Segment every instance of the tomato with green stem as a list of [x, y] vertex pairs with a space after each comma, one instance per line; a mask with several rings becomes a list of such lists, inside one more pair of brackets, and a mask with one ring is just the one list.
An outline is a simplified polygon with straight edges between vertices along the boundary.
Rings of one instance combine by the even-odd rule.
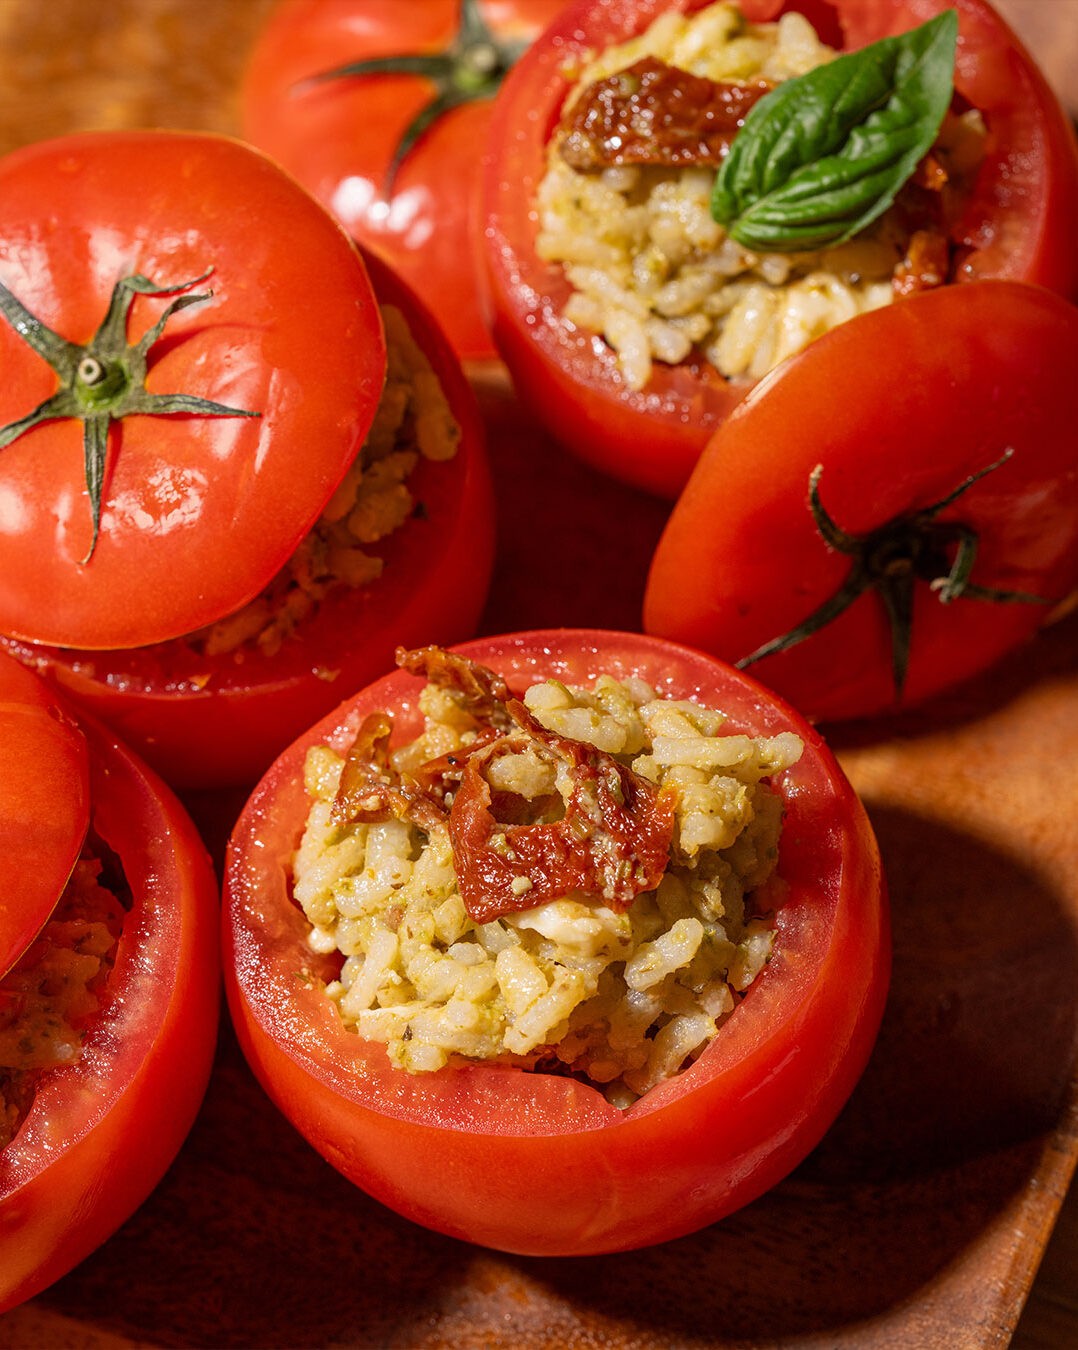
[[457, 353], [465, 359], [490, 357], [494, 354], [477, 295], [478, 221], [474, 190], [493, 97], [506, 73], [530, 41], [562, 9], [564, 0], [287, 0], [273, 14], [253, 50], [243, 85], [241, 107], [243, 135], [272, 154], [339, 218], [357, 240], [381, 254], [435, 308]]
[[[87, 813], [69, 834], [77, 855], [85, 837], [96, 857], [107, 857], [117, 890], [127, 907], [113, 963], [98, 1009], [85, 1024], [78, 1060], [41, 1073], [29, 1108], [12, 1140], [0, 1151], [0, 1311], [32, 1297], [92, 1252], [141, 1204], [170, 1165], [193, 1121], [208, 1081], [217, 1028], [219, 967], [216, 934], [216, 882], [210, 862], [189, 817], [165, 785], [103, 727], [62, 707], [30, 673], [0, 654], [4, 723], [14, 707], [49, 717], [79, 749], [86, 769]], [[18, 790], [35, 769], [52, 786], [67, 769], [71, 747], [4, 741], [0, 796], [6, 819], [14, 790], [24, 808], [29, 800]], [[61, 799], [39, 804], [42, 839], [56, 835], [56, 814], [68, 818]], [[64, 846], [53, 863], [52, 909], [62, 893], [70, 848]], [[0, 837], [9, 876], [25, 859], [5, 830]], [[0, 937], [10, 937], [7, 910], [0, 912]]]
[[[0, 341], [10, 375], [0, 396], [0, 423], [9, 427], [0, 465], [0, 643], [111, 724], [175, 785], [253, 781], [280, 748], [349, 691], [390, 667], [396, 643], [459, 639], [471, 631], [483, 603], [493, 551], [493, 522], [482, 426], [471, 391], [434, 319], [386, 265], [362, 257], [335, 221], [281, 170], [251, 148], [225, 138], [144, 131], [74, 137], [33, 147], [0, 163], [0, 274], [7, 292]], [[336, 588], [272, 655], [250, 647], [210, 655], [187, 635], [239, 609], [269, 583], [317, 518], [358, 453], [378, 408], [387, 371], [380, 302], [400, 309], [435, 372], [460, 432], [457, 454], [447, 462], [420, 461], [409, 484], [420, 508], [375, 547], [384, 572], [368, 585]], [[36, 222], [59, 181], [54, 230], [42, 234]], [[194, 204], [187, 200], [190, 180], [201, 184]]]
[[1078, 584], [1078, 469], [1073, 440], [1078, 398], [1072, 375], [1078, 361], [1078, 310], [1047, 290], [1009, 281], [941, 290], [833, 330], [771, 374], [714, 435], [668, 521], [652, 562], [644, 603], [644, 628], [747, 666], [811, 717], [827, 720], [863, 717], [914, 704], [979, 673], [1033, 635]]
[[391, 1067], [384, 1048], [348, 1031], [320, 985], [334, 974], [331, 959], [311, 955], [303, 913], [290, 895], [291, 862], [309, 807], [302, 775], [306, 749], [323, 742], [345, 751], [367, 714], [388, 710], [403, 741], [420, 727], [416, 678], [401, 671], [369, 687], [301, 738], [275, 763], [246, 805], [230, 841], [223, 911], [226, 988], [238, 1036], [251, 1065], [276, 1104], [335, 1167], [386, 1205], [429, 1228], [491, 1247], [538, 1255], [578, 1255], [644, 1246], [692, 1231], [744, 1204], [781, 1179], [818, 1141], [852, 1089], [868, 1057], [882, 1013], [889, 970], [889, 930], [877, 849], [863, 809], [819, 735], [756, 681], [689, 649], [652, 638], [592, 630], [553, 630], [484, 639], [454, 649], [498, 672], [516, 693], [544, 677], [587, 684], [601, 674], [645, 679], [661, 693], [725, 710], [731, 731], [765, 735], [792, 729], [805, 740], [804, 755], [777, 783], [786, 810], [777, 872], [784, 884], [773, 958], [698, 1061], [621, 1111], [595, 1087], [570, 1078], [480, 1062], [416, 1075]]
[[[543, 261], [536, 252], [535, 192], [544, 172], [547, 146], [570, 87], [569, 73], [586, 52], [622, 41], [664, 13], [696, 11], [705, 0], [642, 0], [632, 4], [577, 0], [526, 54], [507, 78], [496, 103], [484, 187], [486, 254], [495, 340], [530, 411], [562, 442], [600, 469], [661, 495], [673, 497], [682, 489], [705, 443], [752, 387], [745, 379], [726, 380], [701, 356], [670, 366], [658, 365], [645, 388], [634, 392], [622, 380], [613, 351], [598, 336], [575, 327], [561, 316], [571, 290], [560, 266]], [[1078, 154], [1069, 120], [1028, 53], [986, 0], [958, 0], [959, 42], [954, 85], [961, 105], [980, 109], [988, 129], [987, 151], [953, 236], [957, 256], [951, 281], [958, 286], [996, 277], [1032, 282], [1071, 296], [1078, 287], [1078, 258], [1072, 244], [1078, 225]], [[744, 0], [740, 7], [750, 21], [771, 21], [787, 8], [804, 11], [825, 37], [848, 51], [913, 28], [949, 8], [945, 0]], [[876, 358], [889, 364], [886, 350]]]
[[383, 334], [370, 282], [343, 232], [272, 163], [241, 143], [217, 136], [135, 131], [91, 133], [31, 145], [0, 160], [0, 352], [5, 372], [0, 403], [0, 632], [30, 641], [103, 649], [165, 640], [200, 627], [248, 601], [280, 565], [316, 518], [361, 444], [379, 397], [384, 365]]

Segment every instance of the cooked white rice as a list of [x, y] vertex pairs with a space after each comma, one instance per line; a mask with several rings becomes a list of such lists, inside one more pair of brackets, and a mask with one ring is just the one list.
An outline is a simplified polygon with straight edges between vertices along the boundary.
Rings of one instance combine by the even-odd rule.
[[[524, 703], [546, 729], [596, 746], [660, 787], [676, 790], [675, 827], [666, 871], [657, 889], [640, 893], [624, 911], [578, 892], [480, 924], [470, 918], [459, 890], [449, 830], [440, 824], [425, 831], [403, 819], [341, 824], [331, 812], [344, 761], [326, 746], [310, 750], [305, 774], [312, 805], [294, 865], [294, 894], [311, 924], [310, 943], [317, 952], [342, 954], [341, 976], [326, 987], [347, 1027], [386, 1046], [393, 1065], [409, 1071], [436, 1070], [459, 1058], [502, 1062], [579, 1075], [604, 1087], [610, 1100], [625, 1106], [698, 1056], [769, 958], [774, 934], [760, 891], [773, 875], [781, 826], [782, 800], [767, 780], [798, 760], [802, 746], [793, 733], [764, 738], [723, 734], [723, 713], [657, 696], [643, 681], [602, 678], [589, 691], [549, 681], [528, 689]], [[426, 727], [417, 740], [392, 752], [391, 767], [399, 773], [471, 744], [478, 724], [457, 692], [428, 683], [420, 699]], [[537, 802], [567, 788], [550, 760], [531, 747], [491, 759], [485, 770], [491, 788]], [[525, 896], [532, 883], [521, 875], [513, 891]]]
[[[727, 378], [756, 379], [839, 323], [892, 301], [892, 273], [902, 258], [907, 240], [891, 215], [846, 244], [807, 254], [755, 254], [730, 239], [709, 213], [714, 167], [615, 166], [593, 172], [576, 170], [561, 157], [555, 135], [537, 197], [539, 224], [536, 249], [542, 259], [562, 265], [574, 291], [562, 313], [575, 326], [600, 334], [614, 351], [626, 385], [639, 391], [647, 384], [655, 361], [674, 365], [699, 352]], [[714, 81], [784, 80], [803, 74], [835, 56], [803, 16], [792, 11], [771, 24], [747, 24], [735, 6], [722, 0], [690, 16], [665, 13], [637, 38], [599, 53], [580, 73], [570, 103], [584, 87], [648, 56]], [[980, 155], [984, 129], [976, 113], [949, 122], [949, 152], [959, 168]]]

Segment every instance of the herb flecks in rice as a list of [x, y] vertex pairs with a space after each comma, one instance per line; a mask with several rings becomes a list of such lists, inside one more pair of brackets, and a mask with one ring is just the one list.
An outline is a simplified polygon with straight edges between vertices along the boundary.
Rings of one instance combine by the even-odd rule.
[[[324, 745], [308, 752], [305, 781], [313, 803], [294, 865], [294, 895], [312, 925], [310, 941], [316, 951], [343, 955], [340, 977], [326, 987], [345, 1024], [364, 1038], [385, 1043], [392, 1064], [409, 1071], [436, 1070], [458, 1059], [494, 1061], [577, 1075], [604, 1087], [610, 1100], [625, 1106], [699, 1056], [770, 956], [777, 885], [774, 877], [783, 801], [769, 780], [799, 759], [802, 743], [792, 733], [766, 738], [724, 734], [722, 712], [658, 696], [645, 682], [602, 677], [587, 691], [550, 681], [530, 687], [523, 700], [530, 716], [550, 732], [597, 748], [674, 799], [674, 826], [666, 869], [658, 884], [621, 906], [578, 891], [480, 923], [470, 916], [461, 893], [448, 823], [423, 827], [403, 818], [343, 822], [333, 813], [344, 760]], [[415, 741], [389, 751], [388, 770], [410, 782], [430, 760], [462, 757], [487, 732], [462, 690], [429, 682], [419, 699], [425, 727]], [[519, 751], [490, 758], [484, 771], [500, 803], [511, 802], [513, 819], [554, 820], [568, 791], [550, 757], [515, 733]], [[521, 904], [532, 884], [521, 876]]]
[[[709, 203], [716, 170], [707, 164], [670, 167], [634, 163], [584, 171], [570, 166], [560, 152], [561, 133], [555, 132], [537, 197], [539, 224], [536, 247], [541, 259], [562, 265], [572, 290], [562, 314], [574, 326], [599, 334], [616, 353], [621, 376], [631, 389], [644, 389], [655, 363], [675, 364], [701, 356], [728, 378], [757, 380], [784, 359], [840, 323], [890, 302], [896, 294], [946, 281], [948, 241], [935, 230], [921, 229], [920, 207], [896, 204], [875, 226], [846, 243], [814, 253], [756, 255], [730, 239], [712, 217]], [[804, 16], [791, 11], [772, 24], [748, 24], [733, 4], [720, 0], [693, 15], [666, 12], [638, 37], [599, 53], [578, 72], [566, 109], [590, 86], [649, 57], [717, 83], [764, 81], [775, 84], [803, 74], [835, 56]], [[911, 187], [931, 216], [952, 214], [981, 160], [985, 133], [979, 113], [949, 114], [932, 156], [933, 182]]]

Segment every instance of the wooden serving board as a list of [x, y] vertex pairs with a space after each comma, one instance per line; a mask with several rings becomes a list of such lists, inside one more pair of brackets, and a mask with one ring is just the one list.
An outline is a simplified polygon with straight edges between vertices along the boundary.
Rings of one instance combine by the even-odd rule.
[[[1069, 1201], [1036, 1280], [1078, 1153], [1078, 615], [1071, 615], [995, 672], [917, 713], [830, 736], [873, 818], [889, 875], [896, 935], [893, 988], [878, 1047], [854, 1098], [819, 1148], [784, 1184], [721, 1225], [653, 1250], [587, 1261], [503, 1257], [425, 1232], [387, 1212], [339, 1177], [266, 1102], [225, 1028], [206, 1104], [186, 1146], [156, 1193], [106, 1245], [51, 1289], [0, 1319], [0, 1347], [258, 1346], [465, 1347], [791, 1347], [806, 1350], [1006, 1346], [1049, 1348], [1078, 1346], [1078, 1200]], [[273, 0], [0, 0], [0, 150], [83, 127], [157, 125], [235, 131], [237, 74]], [[487, 417], [502, 515], [499, 563], [483, 630], [569, 624], [636, 628], [647, 560], [664, 520], [661, 504], [601, 479], [547, 442], [521, 414], [499, 368], [474, 373]], [[1074, 110], [1078, 108], [1078, 0], [999, 0]], [[243, 794], [190, 795], [189, 803], [218, 859]], [[541, 529], [522, 531], [512, 512], [521, 501]], [[556, 530], [557, 550], [531, 541]]]

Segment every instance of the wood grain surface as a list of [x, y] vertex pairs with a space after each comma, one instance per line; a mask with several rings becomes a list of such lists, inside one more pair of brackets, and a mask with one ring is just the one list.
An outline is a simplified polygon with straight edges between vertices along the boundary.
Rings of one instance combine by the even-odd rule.
[[[187, 1144], [157, 1192], [97, 1254], [36, 1299], [0, 1318], [0, 1347], [260, 1346], [467, 1347], [773, 1347], [926, 1350], [1015, 1346], [1027, 1350], [1078, 1347], [1078, 1197], [1065, 1200], [1078, 1148], [1078, 618], [1073, 614], [1000, 669], [914, 715], [832, 736], [878, 832], [893, 896], [896, 948], [893, 989], [879, 1044], [853, 1100], [818, 1150], [779, 1188], [721, 1225], [651, 1251], [580, 1262], [502, 1257], [413, 1228], [350, 1187], [298, 1138], [257, 1089], [226, 1027], [206, 1104]], [[235, 131], [238, 74], [272, 0], [0, 0], [0, 150], [79, 128], [154, 125]], [[660, 504], [604, 481], [561, 453], [524, 420], [498, 370], [478, 375], [500, 499], [564, 513], [568, 554], [545, 562], [519, 530], [504, 529], [485, 630], [560, 623], [635, 627], [648, 553], [663, 523]], [[1078, 0], [998, 0], [1070, 107], [1078, 113]], [[208, 794], [187, 799], [218, 858], [240, 797]], [[585, 570], [591, 585], [565, 584]]]

